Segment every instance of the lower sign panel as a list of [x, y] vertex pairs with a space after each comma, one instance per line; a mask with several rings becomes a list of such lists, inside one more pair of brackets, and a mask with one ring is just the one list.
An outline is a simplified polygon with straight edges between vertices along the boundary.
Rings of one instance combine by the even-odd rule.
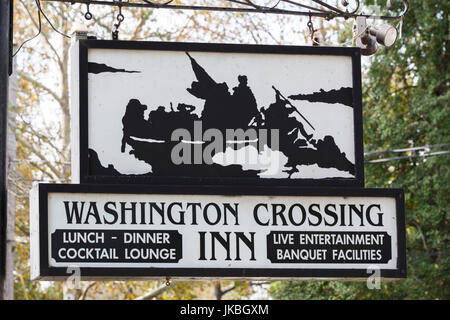
[[43, 280], [63, 280], [78, 270], [83, 279], [140, 279], [170, 277], [185, 278], [293, 279], [300, 278], [349, 278], [364, 279], [376, 273], [385, 278], [406, 278], [404, 206], [403, 191], [396, 189], [322, 189], [247, 187], [209, 187], [164, 186], [62, 185], [40, 184], [33, 189], [31, 202], [32, 248], [32, 278]]

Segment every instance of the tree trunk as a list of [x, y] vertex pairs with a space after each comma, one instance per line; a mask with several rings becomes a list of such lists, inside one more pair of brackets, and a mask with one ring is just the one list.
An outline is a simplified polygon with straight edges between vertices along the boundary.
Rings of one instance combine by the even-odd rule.
[[218, 281], [214, 283], [214, 295], [216, 300], [221, 300], [223, 295], [223, 293], [221, 289], [221, 285], [220, 281]]
[[[7, 214], [6, 237], [5, 275], [3, 286], [3, 293], [2, 295], [4, 300], [14, 300], [14, 278], [13, 274], [14, 266], [14, 246], [15, 214], [15, 196], [14, 183], [7, 181], [7, 188], [8, 195], [7, 202]], [[17, 75], [15, 71], [15, 61], [14, 63], [14, 71], [9, 78], [9, 95], [8, 118], [7, 151], [7, 173], [9, 175], [15, 171], [16, 148], [15, 129], [15, 109], [17, 93]]]

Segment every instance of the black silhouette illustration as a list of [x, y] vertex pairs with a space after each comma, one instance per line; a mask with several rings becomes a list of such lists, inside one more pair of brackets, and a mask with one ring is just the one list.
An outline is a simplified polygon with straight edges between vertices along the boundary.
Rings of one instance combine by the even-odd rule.
[[89, 167], [91, 171], [98, 175], [103, 176], [116, 175], [120, 175], [120, 173], [116, 170], [115, 170], [113, 165], [112, 164], [108, 164], [108, 168], [107, 166], [106, 168], [102, 166], [99, 160], [98, 155], [94, 150], [90, 149], [88, 153], [89, 163]]
[[140, 71], [133, 71], [122, 69], [115, 68], [107, 65], [93, 62], [89, 62], [88, 65], [88, 73], [92, 73], [97, 74], [107, 72], [116, 73], [120, 72], [127, 73], [140, 73]]
[[[273, 150], [282, 152], [287, 158], [286, 171], [291, 179], [294, 172], [297, 179], [302, 177], [301, 165], [316, 165], [321, 168], [332, 168], [355, 175], [355, 167], [340, 150], [332, 136], [327, 135], [320, 139], [314, 139], [315, 129], [314, 124], [288, 99], [297, 100], [319, 101], [329, 103], [340, 103], [351, 106], [351, 88], [343, 88], [326, 92], [322, 90], [318, 93], [291, 95], [287, 98], [274, 85], [274, 102], [267, 106], [259, 106], [251, 88], [251, 83], [259, 79], [248, 79], [246, 75], [236, 75], [236, 84], [231, 90], [226, 82], [217, 82], [190, 54], [186, 52], [196, 79], [186, 90], [201, 101], [203, 108], [200, 115], [195, 113], [196, 107], [180, 102], [175, 109], [171, 103], [167, 106], [152, 106], [146, 119], [145, 115], [148, 107], [137, 99], [131, 98], [125, 107], [122, 122], [123, 137], [121, 143], [121, 153], [127, 152], [135, 158], [151, 165], [153, 171], [144, 175], [156, 176], [241, 177], [258, 177], [262, 170], [248, 170], [240, 165], [222, 165], [214, 163], [188, 163], [174, 164], [171, 158], [172, 149], [179, 143], [204, 143], [204, 141], [171, 141], [173, 131], [181, 128], [187, 130], [194, 137], [195, 122], [201, 121], [203, 129], [214, 128], [223, 132], [227, 129], [278, 129], [280, 142], [276, 145], [269, 140], [264, 144]], [[103, 166], [94, 150], [90, 150], [90, 174], [105, 175], [124, 175], [117, 171], [113, 165]], [[223, 150], [230, 147], [236, 151], [253, 143], [231, 144], [226, 141]]]
[[343, 87], [338, 90], [334, 90], [326, 91], [321, 88], [319, 92], [315, 92], [311, 94], [304, 94], [290, 95], [289, 98], [293, 100], [306, 100], [312, 102], [324, 102], [330, 104], [334, 104], [339, 103], [353, 108], [353, 101], [352, 88], [347, 87]]
[[193, 82], [187, 91], [196, 97], [205, 100], [201, 117], [204, 128], [216, 128], [221, 129], [246, 128], [252, 119], [257, 116], [258, 110], [256, 100], [250, 88], [247, 83], [247, 78], [244, 74], [238, 76], [239, 85], [233, 88], [233, 93], [230, 93], [227, 83], [218, 83], [187, 53], [197, 80]]

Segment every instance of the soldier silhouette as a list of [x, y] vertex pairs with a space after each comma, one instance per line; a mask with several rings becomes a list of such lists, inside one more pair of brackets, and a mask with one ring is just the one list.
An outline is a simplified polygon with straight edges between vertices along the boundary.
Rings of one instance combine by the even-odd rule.
[[244, 128], [248, 127], [251, 120], [259, 114], [255, 97], [252, 91], [248, 85], [247, 76], [243, 75], [238, 76], [239, 85], [233, 88], [233, 96], [232, 94], [233, 102], [233, 111], [235, 118], [234, 122], [237, 128]]
[[131, 136], [146, 138], [150, 137], [150, 125], [144, 118], [144, 112], [147, 108], [147, 106], [140, 103], [139, 99], [132, 99], [127, 103], [125, 114], [122, 119], [123, 129], [123, 135], [121, 145], [121, 153], [125, 152], [125, 146]]
[[195, 109], [195, 106], [191, 105], [188, 105], [183, 103], [179, 103], [177, 107], [178, 112], [182, 112], [181, 113], [190, 115]]
[[170, 130], [174, 130], [180, 128], [184, 128], [189, 130], [193, 130], [194, 125], [194, 121], [198, 120], [198, 116], [194, 113], [192, 113], [196, 110], [195, 106], [182, 103], [179, 103], [177, 107], [177, 111], [171, 112], [172, 117], [170, 123], [167, 125], [173, 129]]
[[148, 119], [149, 122], [155, 127], [164, 123], [167, 117], [167, 113], [164, 106], [158, 106], [156, 110], [154, 110], [150, 111]]
[[[297, 111], [294, 107], [288, 105], [287, 101], [281, 98], [279, 93], [277, 90], [276, 95], [276, 99], [275, 103], [271, 104], [269, 108], [261, 110], [264, 116], [265, 121], [265, 125], [271, 128], [278, 128], [281, 132], [285, 131], [287, 136], [294, 137], [292, 143], [297, 140], [298, 132], [308, 141], [312, 138], [313, 135], [308, 135], [304, 128], [303, 124], [294, 117], [291, 117], [292, 114]], [[294, 135], [295, 132], [297, 135]]]
[[[235, 100], [229, 91], [228, 85], [224, 82], [222, 83], [218, 83], [208, 74], [204, 68], [197, 63], [197, 61], [186, 52], [191, 62], [192, 68], [197, 79], [197, 81], [193, 81], [190, 88], [187, 88], [187, 91], [196, 97], [205, 100], [204, 106], [201, 115], [204, 128], [216, 128], [220, 129], [231, 128], [235, 128], [239, 127], [239, 116], [233, 113], [232, 107], [235, 102]], [[245, 85], [238, 90], [245, 90], [246, 83], [242, 77], [242, 81]], [[246, 122], [248, 123], [250, 119]]]

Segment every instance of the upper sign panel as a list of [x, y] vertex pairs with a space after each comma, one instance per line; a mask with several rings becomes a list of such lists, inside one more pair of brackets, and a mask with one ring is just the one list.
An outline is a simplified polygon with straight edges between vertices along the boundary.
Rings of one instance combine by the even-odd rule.
[[88, 40], [79, 42], [73, 49], [72, 56], [73, 79], [72, 88], [73, 177], [76, 182], [99, 182], [217, 184], [332, 186], [363, 186], [363, 166], [360, 63], [359, 49], [280, 46], [230, 45], [178, 43], [105, 41]]

